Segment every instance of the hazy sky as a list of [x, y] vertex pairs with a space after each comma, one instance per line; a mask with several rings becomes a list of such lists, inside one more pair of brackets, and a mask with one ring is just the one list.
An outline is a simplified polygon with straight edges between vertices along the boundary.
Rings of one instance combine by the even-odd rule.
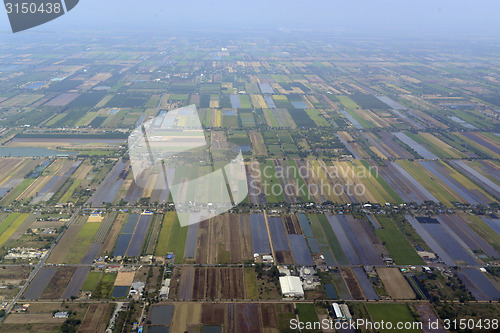
[[[129, 30], [172, 29], [184, 30], [189, 29], [223, 29], [228, 31], [244, 29], [275, 30], [279, 28], [291, 28], [327, 31], [362, 33], [385, 32], [436, 33], [463, 33], [493, 35], [500, 34], [500, 0], [346, 0], [342, 1], [332, 0], [185, 0], [178, 1], [164, 0], [80, 0], [79, 4], [69, 13], [53, 21], [32, 30], [41, 31], [66, 29], [71, 30], [106, 30], [125, 29]], [[5, 11], [0, 14], [0, 31], [10, 30]]]

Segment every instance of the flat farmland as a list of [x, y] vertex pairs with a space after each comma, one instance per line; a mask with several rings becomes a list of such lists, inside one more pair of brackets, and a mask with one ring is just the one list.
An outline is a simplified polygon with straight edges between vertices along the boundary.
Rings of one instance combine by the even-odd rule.
[[175, 305], [173, 316], [171, 324], [171, 328], [172, 332], [185, 332], [197, 328], [201, 325], [202, 303], [194, 303], [176, 302]]
[[264, 140], [260, 132], [261, 131], [253, 130], [248, 132], [251, 142], [252, 142], [253, 152], [256, 156], [267, 156], [267, 149], [264, 143]]
[[185, 266], [187, 267], [176, 268], [174, 269], [173, 276], [174, 279], [179, 279], [179, 282], [176, 288], [177, 289], [170, 292], [169, 298], [176, 298], [180, 300], [190, 300], [193, 298], [193, 294], [195, 275], [195, 267], [191, 266]]
[[81, 260], [85, 254], [94, 237], [99, 229], [100, 225], [99, 223], [92, 223], [86, 222], [82, 227], [73, 241], [64, 259], [63, 258], [63, 263], [74, 264], [78, 264]]
[[0, 225], [0, 246], [2, 246], [16, 231], [30, 215], [26, 213], [21, 214], [17, 213], [13, 213], [3, 221]]
[[233, 305], [230, 304], [229, 307], [234, 306], [235, 308], [230, 312], [234, 314], [234, 318], [230, 316], [229, 320], [228, 329], [234, 332], [248, 332], [248, 333], [261, 331], [260, 326], [261, 319], [260, 318], [259, 305], [255, 303], [252, 304], [248, 303], [242, 304], [238, 303]]
[[385, 288], [392, 299], [415, 299], [416, 295], [404, 277], [401, 273], [398, 268], [387, 268], [377, 267], [376, 271], [383, 283]]
[[22, 296], [23, 299], [33, 299], [31, 300], [39, 299], [43, 292], [45, 288], [48, 284], [56, 272], [57, 267], [42, 267], [38, 273], [35, 277], [31, 282]]
[[353, 299], [358, 300], [362, 300], [365, 298], [361, 288], [351, 268], [341, 268], [340, 271], [343, 278], [346, 284]]
[[253, 256], [251, 245], [252, 239], [248, 236], [250, 233], [250, 221], [247, 215], [224, 214], [199, 223], [196, 243], [196, 251], [195, 262], [202, 264], [231, 263], [237, 263], [246, 260], [251, 260]]
[[380, 239], [384, 242], [386, 247], [395, 263], [401, 265], [414, 265], [423, 264], [424, 262], [411, 245], [404, 234], [400, 231], [392, 219], [384, 216], [377, 216], [378, 221], [382, 227], [381, 229], [375, 230], [375, 232]]
[[224, 299], [245, 299], [245, 291], [244, 272], [242, 268], [213, 268], [209, 267], [205, 268], [200, 267], [196, 267], [194, 272], [193, 295], [193, 299], [203, 300]]
[[167, 254], [171, 233], [174, 223], [176, 223], [175, 212], [168, 212], [163, 215], [163, 220], [158, 238], [155, 250], [155, 256], [164, 256]]
[[212, 300], [218, 298], [218, 281], [219, 269], [215, 268], [203, 268], [195, 268], [194, 276], [193, 295], [193, 299], [203, 300], [202, 299]]
[[50, 281], [47, 285], [40, 297], [42, 299], [57, 299], [61, 298], [64, 291], [68, 285], [72, 277], [75, 272], [76, 268], [75, 266], [71, 267], [60, 267], [58, 268]]
[[202, 303], [202, 308], [201, 321], [202, 325], [206, 326], [211, 325], [223, 325], [226, 323], [227, 305], [224, 303]]
[[5, 322], [7, 324], [33, 324], [50, 323], [55, 324], [58, 326], [62, 324], [66, 320], [63, 318], [53, 318], [53, 315], [50, 313], [40, 314], [36, 313], [34, 314], [28, 313], [23, 314], [13, 314], [9, 315]]
[[[391, 322], [395, 328], [397, 322], [413, 322], [415, 321], [411, 314], [407, 304], [393, 303], [383, 303], [378, 304], [374, 303], [367, 303], [366, 307], [369, 312], [371, 319], [375, 322], [380, 322], [383, 320], [386, 322]], [[406, 330], [404, 332], [420, 332], [420, 330], [414, 329]], [[393, 330], [381, 330], [381, 332], [390, 332]]]
[[244, 280], [243, 271], [241, 268], [220, 268], [219, 273], [219, 299], [245, 299], [245, 284]]
[[58, 243], [54, 248], [51, 253], [48, 259], [47, 258], [48, 263], [59, 264], [64, 263], [64, 259], [68, 254], [67, 250], [73, 245], [75, 239], [79, 233], [83, 226], [82, 224], [73, 224], [68, 227], [63, 236]]
[[111, 316], [112, 304], [91, 304], [88, 309], [78, 330], [78, 332], [87, 333], [101, 332], [105, 330], [110, 317]]
[[106, 238], [102, 247], [101, 246], [100, 254], [108, 254], [112, 252], [115, 243], [127, 218], [127, 214], [125, 213], [121, 213], [116, 216], [116, 218], [113, 222], [113, 224]]

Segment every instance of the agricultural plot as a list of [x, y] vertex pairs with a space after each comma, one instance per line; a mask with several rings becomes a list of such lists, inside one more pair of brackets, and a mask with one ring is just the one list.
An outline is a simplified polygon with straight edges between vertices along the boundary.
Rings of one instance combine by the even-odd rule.
[[313, 232], [310, 224], [307, 218], [304, 214], [298, 214], [298, 218], [305, 237], [310, 249], [312, 253], [320, 253], [319, 245], [314, 237], [314, 233]]
[[21, 214], [19, 213], [11, 213], [5, 220], [0, 223], [0, 246], [4, 245], [13, 235], [21, 226], [25, 220], [30, 216], [26, 213]]
[[440, 202], [447, 206], [451, 207], [453, 202], [466, 202], [462, 198], [451, 189], [442, 181], [438, 179], [430, 172], [424, 168], [417, 162], [413, 163], [409, 161], [403, 160], [398, 161], [399, 165], [405, 169], [412, 177], [426, 188], [432, 195], [436, 199]]
[[282, 220], [278, 217], [267, 217], [270, 234], [273, 247], [277, 261], [281, 264], [292, 264], [293, 260], [291, 254], [287, 236]]
[[350, 215], [345, 216], [341, 215], [337, 215], [337, 218], [346, 235], [356, 252], [361, 264], [383, 264], [383, 261], [381, 257], [381, 252], [375, 246], [375, 241], [379, 241], [368, 235], [362, 225], [363, 221], [356, 219]]
[[130, 244], [127, 249], [125, 256], [138, 256], [141, 254], [142, 246], [152, 218], [152, 215], [141, 215], [137, 223], [133, 236], [130, 241]]
[[385, 246], [395, 263], [401, 265], [414, 265], [423, 264], [423, 261], [409, 242], [404, 234], [398, 228], [393, 220], [384, 216], [377, 216], [377, 220], [380, 224], [382, 228], [374, 231], [378, 237], [384, 242]]
[[357, 280], [356, 276], [351, 268], [345, 267], [344, 268], [340, 268], [340, 273], [345, 282], [346, 286], [347, 286], [349, 291], [352, 296], [352, 299], [359, 300], [361, 300], [365, 299], [365, 294], [364, 296], [363, 291]]
[[454, 235], [454, 238], [459, 239], [465, 243], [467, 247], [473, 250], [478, 250], [483, 251], [487, 255], [492, 258], [500, 258], [500, 253], [491, 246], [482, 238], [470, 228], [467, 224], [460, 216], [454, 215], [439, 215], [435, 217], [440, 223], [450, 234]]
[[269, 240], [269, 236], [267, 230], [265, 218], [262, 214], [250, 214], [250, 223], [252, 239], [253, 252], [260, 254], [271, 254], [271, 249]]
[[43, 292], [46, 287], [49, 283], [53, 277], [57, 270], [57, 267], [49, 266], [51, 267], [42, 267], [38, 273], [29, 285], [26, 290], [21, 297], [21, 298], [30, 300], [34, 300], [39, 299]]
[[389, 268], [377, 267], [376, 270], [383, 284], [389, 295], [393, 299], [414, 299], [416, 296], [414, 292], [404, 277], [401, 273], [398, 268]]
[[69, 267], [59, 267], [56, 271], [52, 278], [47, 285], [43, 292], [40, 296], [41, 299], [58, 299], [62, 297], [62, 295], [71, 279], [76, 269], [76, 267], [67, 266]]
[[496, 301], [500, 300], [500, 290], [496, 288], [494, 284], [482, 273], [478, 269], [472, 268], [463, 268], [458, 274], [462, 281], [469, 290], [478, 301], [485, 301], [489, 300]]
[[[365, 305], [369, 313], [371, 318], [373, 322], [379, 322], [383, 321], [392, 323], [395, 328], [398, 322], [406, 322], [411, 323], [416, 322], [411, 313], [408, 307], [411, 305], [396, 303], [368, 303]], [[420, 332], [420, 329], [408, 329], [404, 332]], [[380, 330], [380, 332], [389, 332], [393, 330]]]
[[127, 218], [126, 222], [123, 225], [123, 227], [114, 247], [113, 256], [124, 256], [129, 246], [130, 240], [131, 240], [138, 221], [140, 216], [139, 214], [130, 214]]
[[320, 253], [324, 256], [326, 264], [330, 266], [336, 266], [336, 259], [331, 248], [329, 244], [330, 239], [325, 234], [322, 227], [325, 223], [323, 222], [321, 225], [318, 215], [308, 214], [307, 217], [311, 223], [311, 228], [314, 234], [314, 236], [317, 242], [319, 247]]
[[91, 304], [88, 309], [82, 322], [79, 328], [79, 332], [88, 333], [104, 331], [106, 327], [109, 318], [110, 309], [112, 305], [110, 304]]
[[426, 201], [438, 202], [438, 200], [408, 172], [396, 162], [391, 162], [385, 167], [380, 167], [378, 170], [380, 174], [396, 193], [406, 202], [416, 202], [417, 204], [421, 204]]
[[478, 262], [472, 257], [470, 248], [459, 238], [455, 236], [452, 230], [448, 230], [435, 219], [425, 218], [416, 218], [424, 228], [439, 244], [450, 256], [458, 264], [478, 265]]
[[370, 281], [367, 277], [363, 269], [359, 267], [354, 267], [352, 269], [356, 277], [358, 282], [362, 289], [366, 299], [369, 300], [379, 300], [379, 297], [375, 291]]
[[488, 176], [481, 173], [475, 169], [466, 161], [456, 160], [448, 161], [447, 164], [450, 165], [467, 177], [480, 186], [486, 191], [496, 197], [497, 199], [500, 198], [500, 185], [493, 179], [488, 178]]
[[438, 159], [438, 157], [429, 151], [421, 145], [413, 140], [412, 138], [408, 137], [405, 133], [399, 132], [395, 133], [394, 132], [394, 136], [410, 147], [412, 149], [419, 155], [423, 157], [421, 158], [433, 160]]
[[125, 169], [127, 165], [127, 161], [120, 159], [113, 169], [111, 173], [107, 177], [94, 194], [91, 201], [92, 202], [92, 206], [96, 207], [100, 206], [104, 203], [112, 203], [116, 195], [120, 189], [126, 176], [126, 172]]
[[[195, 240], [196, 249], [195, 262], [201, 264], [214, 264], [218, 263], [223, 264], [235, 263], [251, 259], [253, 253], [251, 247], [252, 241], [249, 237], [251, 225], [251, 221], [246, 217], [240, 216], [233, 214], [224, 214], [204, 221], [199, 224], [197, 236]], [[188, 245], [193, 247], [193, 244]]]
[[62, 294], [61, 298], [66, 299], [70, 299], [73, 297], [77, 297], [82, 287], [85, 282], [90, 271], [90, 267], [78, 266], [74, 272], [74, 273]]
[[487, 135], [491, 133], [464, 132], [466, 133], [457, 133], [456, 135], [464, 141], [485, 154], [485, 156], [496, 158], [500, 158], [500, 144], [497, 137]]
[[418, 234], [432, 250], [446, 265], [452, 266], [456, 265], [454, 261], [448, 254], [429, 233], [426, 229], [424, 229], [417, 219], [409, 215], [405, 215], [406, 220], [408, 221]]
[[[68, 252], [63, 260], [63, 263], [70, 264], [78, 264], [82, 260], [88, 249], [90, 244], [97, 232], [100, 226], [98, 223], [92, 223], [86, 222], [80, 230], [69, 249]], [[96, 255], [99, 249], [95, 253]]]
[[[407, 133], [406, 135], [422, 146], [430, 152], [436, 156], [440, 158], [463, 158], [467, 156], [439, 139], [435, 136], [430, 133], [421, 132], [416, 135], [415, 134]], [[424, 158], [428, 158], [423, 156]]]

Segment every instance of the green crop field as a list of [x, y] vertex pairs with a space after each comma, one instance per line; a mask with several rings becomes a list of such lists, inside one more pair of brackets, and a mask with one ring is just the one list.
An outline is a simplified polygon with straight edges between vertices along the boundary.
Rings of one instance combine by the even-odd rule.
[[258, 291], [257, 286], [257, 282], [255, 270], [253, 267], [245, 267], [244, 270], [245, 287], [246, 293], [246, 299], [258, 299], [259, 294]]
[[317, 215], [319, 221], [323, 230], [329, 245], [333, 253], [338, 264], [347, 266], [348, 262], [338, 240], [329, 223], [325, 215]]
[[336, 96], [341, 103], [348, 109], [354, 109], [359, 108], [359, 105], [357, 104], [351, 99], [347, 96], [339, 95], [340, 96]]
[[327, 127], [332, 125], [322, 116], [318, 110], [314, 109], [305, 109], [306, 112], [311, 119], [319, 126], [325, 126]]
[[[406, 304], [390, 303], [383, 303], [379, 304], [371, 303], [367, 303], [366, 306], [369, 312], [373, 322], [381, 322], [382, 320], [386, 322], [390, 322], [394, 325], [392, 330], [380, 330], [380, 332], [394, 332], [397, 323], [400, 322], [404, 323], [407, 322], [415, 322], [415, 320], [411, 314]], [[421, 332], [417, 329], [410, 329], [408, 330], [404, 330], [404, 332]]]
[[167, 248], [167, 252], [173, 252], [175, 255], [175, 264], [182, 264], [183, 260], [185, 248], [185, 244], [187, 235], [188, 227], [181, 227], [176, 215], [175, 221], [174, 221], [172, 226], [171, 233]]
[[[26, 219], [29, 215], [30, 214], [25, 213], [21, 214], [17, 213], [18, 214], [12, 222], [1, 234], [0, 237], [0, 246], [2, 246], [12, 235], [21, 225]], [[2, 222], [2, 228], [3, 226], [4, 222], [3, 224]]]
[[70, 264], [78, 264], [85, 254], [92, 240], [100, 227], [100, 223], [90, 223], [86, 222], [83, 226], [69, 250], [65, 257], [64, 262]]
[[117, 274], [115, 273], [105, 273], [95, 288], [95, 290], [92, 295], [92, 298], [97, 299], [103, 299], [110, 298], [114, 287], [114, 282], [116, 278]]
[[296, 308], [298, 312], [299, 320], [303, 322], [311, 322], [311, 323], [319, 321], [318, 316], [316, 312], [314, 304], [310, 303], [296, 303]]
[[102, 272], [89, 272], [89, 273], [81, 288], [81, 290], [89, 291], [93, 292], [102, 278], [103, 274]]
[[423, 261], [401, 231], [397, 227], [391, 219], [385, 216], [376, 216], [383, 229], [375, 230], [375, 232], [382, 241], [396, 264], [401, 265], [424, 265]]
[[155, 256], [163, 256], [167, 255], [169, 242], [174, 223], [176, 222], [176, 216], [174, 212], [167, 212], [164, 216], [162, 225], [158, 239], [155, 251]]

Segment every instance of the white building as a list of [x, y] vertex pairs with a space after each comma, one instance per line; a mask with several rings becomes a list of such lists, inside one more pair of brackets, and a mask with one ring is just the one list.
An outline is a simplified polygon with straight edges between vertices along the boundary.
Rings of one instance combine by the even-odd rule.
[[288, 297], [304, 297], [304, 292], [300, 278], [295, 276], [283, 276], [279, 278], [282, 294], [283, 296]]

